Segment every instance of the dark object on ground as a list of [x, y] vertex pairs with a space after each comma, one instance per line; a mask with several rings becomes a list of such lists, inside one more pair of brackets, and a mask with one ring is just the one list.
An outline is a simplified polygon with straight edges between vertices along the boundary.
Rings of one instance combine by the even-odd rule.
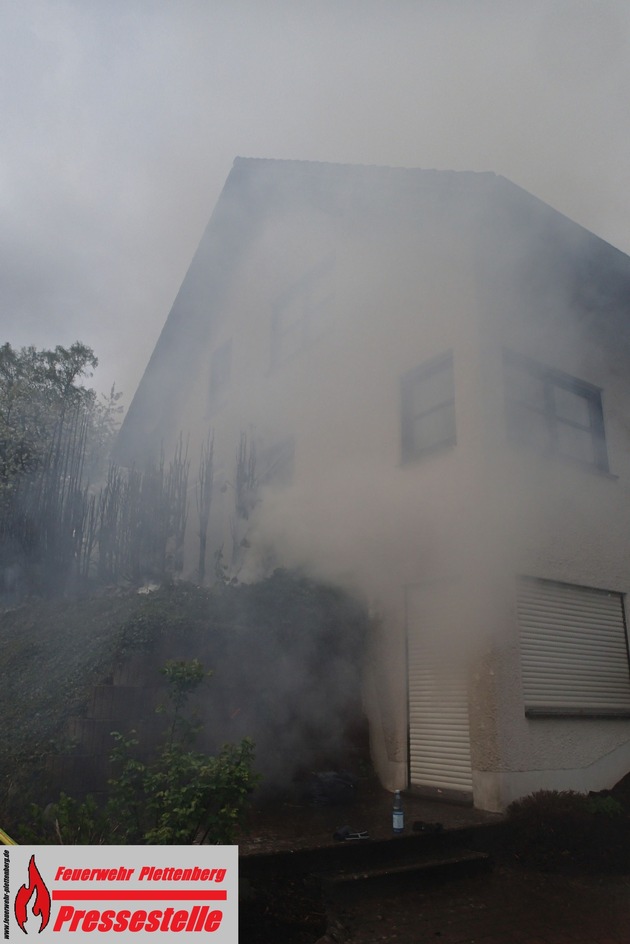
[[429, 823], [421, 820], [412, 822], [412, 832], [438, 833], [443, 831], [444, 827], [442, 823], [438, 822]]
[[345, 771], [325, 771], [311, 774], [305, 784], [305, 793], [312, 806], [323, 806], [342, 805], [354, 802], [356, 798], [356, 783], [352, 775]]
[[338, 828], [333, 835], [333, 839], [340, 841], [351, 840], [366, 840], [370, 838], [367, 830], [358, 831], [354, 831], [347, 825]]

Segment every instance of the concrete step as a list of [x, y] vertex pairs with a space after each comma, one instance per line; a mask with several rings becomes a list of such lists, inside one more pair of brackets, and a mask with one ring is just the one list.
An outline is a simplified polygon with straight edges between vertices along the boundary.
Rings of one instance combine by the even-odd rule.
[[350, 871], [340, 870], [315, 876], [321, 884], [326, 896], [336, 899], [350, 895], [373, 894], [378, 891], [396, 887], [404, 888], [466, 877], [488, 871], [492, 868], [492, 857], [486, 852], [463, 849], [453, 849], [401, 861], [394, 857], [374, 867]]
[[414, 833], [387, 839], [376, 839], [335, 842], [330, 839], [325, 845], [313, 846], [270, 852], [250, 852], [239, 857], [240, 874], [255, 881], [259, 878], [265, 879], [271, 875], [315, 874], [319, 875], [348, 874], [389, 868], [393, 864], [401, 866], [422, 861], [449, 859], [463, 851], [489, 853], [502, 847], [505, 824], [501, 822], [470, 827], [446, 829], [438, 833]]

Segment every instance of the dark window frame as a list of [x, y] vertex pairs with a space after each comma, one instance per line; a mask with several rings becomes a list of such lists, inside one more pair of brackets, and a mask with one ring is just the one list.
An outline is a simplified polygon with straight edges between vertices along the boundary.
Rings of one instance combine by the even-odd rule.
[[[454, 446], [456, 441], [454, 363], [453, 352], [446, 352], [406, 372], [401, 379], [401, 442], [402, 462], [406, 464], [435, 451]], [[423, 382], [428, 381], [441, 371], [451, 371], [451, 395], [422, 411], [414, 407], [414, 397], [418, 388]], [[414, 428], [419, 420], [446, 409], [453, 410], [452, 427], [444, 437], [423, 446], [418, 444]]]
[[[504, 384], [506, 404], [506, 415], [508, 438], [521, 445], [532, 447], [532, 443], [525, 442], [517, 431], [518, 426], [517, 411], [527, 410], [531, 415], [540, 417], [543, 421], [541, 427], [546, 433], [546, 442], [538, 451], [545, 455], [562, 459], [604, 473], [610, 473], [605, 430], [601, 388], [559, 370], [547, 367], [532, 359], [504, 349]], [[542, 405], [538, 406], [514, 395], [510, 382], [513, 371], [521, 371], [541, 384], [542, 392]], [[590, 433], [593, 461], [586, 460], [563, 450], [560, 441], [561, 433], [567, 429]], [[588, 424], [562, 415], [555, 398], [555, 390], [566, 391], [584, 400], [588, 411]]]

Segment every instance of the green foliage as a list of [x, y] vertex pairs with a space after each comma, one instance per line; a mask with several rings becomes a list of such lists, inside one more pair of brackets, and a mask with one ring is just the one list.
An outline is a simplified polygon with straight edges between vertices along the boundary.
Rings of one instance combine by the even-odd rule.
[[42, 843], [42, 836], [48, 835], [53, 843], [69, 845], [85, 845], [102, 844], [107, 831], [107, 816], [99, 807], [93, 797], [89, 796], [83, 801], [78, 801], [62, 792], [58, 801], [43, 809], [34, 804], [31, 808], [31, 822], [29, 826], [18, 831], [21, 843]]
[[611, 818], [623, 817], [625, 814], [624, 806], [612, 796], [604, 796], [592, 795], [587, 798], [587, 809], [593, 814], [605, 816]]
[[197, 658], [190, 661], [182, 660], [168, 660], [160, 672], [167, 681], [169, 688], [169, 697], [177, 714], [188, 700], [188, 695], [195, 691], [210, 673], [206, 673], [204, 667]]
[[211, 697], [214, 732], [226, 731], [226, 741], [250, 734], [257, 744], [259, 769], [267, 776], [289, 781], [305, 765], [348, 766], [363, 722], [360, 676], [367, 626], [365, 611], [359, 603], [338, 588], [318, 583], [298, 574], [278, 569], [271, 577], [254, 584], [221, 583], [211, 590], [181, 583], [167, 585], [144, 597], [141, 605], [121, 631], [121, 645], [126, 654], [140, 648], [149, 660], [160, 657], [160, 661], [179, 652], [195, 653], [214, 668]]
[[583, 794], [572, 791], [551, 791], [543, 790], [513, 802], [507, 809], [508, 827], [513, 854], [521, 861], [547, 871], [595, 870], [606, 871], [627, 871], [630, 867], [630, 819], [621, 804], [615, 798]]
[[507, 810], [508, 818], [514, 820], [519, 820], [525, 818], [530, 818], [534, 821], [546, 819], [565, 813], [583, 812], [586, 808], [588, 799], [587, 795], [572, 791], [541, 790], [512, 802]]
[[0, 713], [8, 736], [0, 738], [0, 808], [4, 817], [13, 816], [31, 800], [40, 802], [51, 797], [47, 787], [46, 754], [63, 752], [67, 745], [67, 726], [71, 718], [83, 715], [93, 687], [111, 673], [115, 658], [115, 627], [124, 623], [138, 607], [140, 598], [135, 594], [108, 594], [86, 599], [35, 601], [1, 612], [2, 642], [0, 646]]
[[253, 759], [253, 742], [244, 738], [238, 745], [225, 745], [216, 757], [185, 750], [178, 745], [165, 748], [157, 766], [148, 770], [144, 786], [147, 799], [147, 816], [152, 825], [145, 830], [144, 839], [148, 844], [186, 844], [194, 841], [221, 844], [232, 843], [254, 783], [251, 767]]
[[102, 473], [107, 452], [112, 444], [121, 407], [118, 394], [113, 387], [108, 397], [99, 400], [94, 390], [86, 388], [80, 381], [90, 376], [98, 362], [91, 349], [77, 341], [68, 348], [58, 346], [53, 350], [36, 350], [33, 346], [15, 350], [7, 343], [0, 347], [0, 565], [12, 576], [18, 597], [33, 593], [44, 594], [56, 591], [65, 584], [81, 553], [87, 500], [87, 484]]
[[138, 599], [138, 604], [134, 611], [120, 628], [116, 644], [121, 655], [140, 650], [150, 651], [164, 638], [177, 638], [183, 635], [193, 636], [207, 631], [213, 615], [213, 598], [210, 591], [184, 582], [173, 583], [166, 581], [157, 591]]
[[86, 388], [79, 383], [82, 378], [90, 376], [98, 361], [91, 349], [77, 341], [68, 349], [58, 346], [53, 350], [36, 350], [33, 346], [15, 350], [7, 343], [0, 347], [0, 487], [6, 489], [14, 486], [17, 477], [40, 466], [54, 441], [62, 434], [63, 428], [73, 410], [78, 410], [88, 416], [103, 440], [113, 436], [113, 418], [119, 410], [118, 395], [113, 390], [105, 404], [100, 404], [93, 390]]
[[[80, 788], [58, 779], [51, 789], [50, 772], [71, 770], [62, 757], [53, 766], [45, 761], [55, 740], [54, 753], [66, 754], [68, 722], [86, 713], [94, 685], [111, 684], [117, 666], [134, 660], [138, 684], [150, 684], [167, 661], [195, 656], [214, 671], [203, 698], [205, 715], [210, 720], [193, 745], [216, 757], [224, 741], [238, 743], [245, 735], [255, 739], [258, 770], [266, 776], [290, 778], [305, 765], [325, 769], [351, 765], [356, 758], [355, 745], [365, 752], [359, 676], [367, 621], [361, 605], [340, 590], [283, 570], [255, 585], [225, 584], [211, 590], [182, 582], [166, 583], [150, 594], [117, 590], [79, 599], [29, 602], [2, 614], [3, 645], [0, 649], [0, 711], [10, 735], [0, 742], [0, 803], [8, 832], [13, 835], [31, 800], [45, 805], [62, 789], [77, 796]], [[130, 730], [144, 731], [142, 712], [130, 716], [114, 747], [116, 779], [109, 792], [119, 794], [119, 825], [107, 841], [118, 842], [123, 834], [142, 836], [143, 815], [140, 786], [149, 754], [157, 746], [149, 730], [136, 744]], [[174, 742], [184, 741], [199, 728], [194, 714], [195, 690], [179, 711]], [[177, 712], [170, 694], [159, 716], [166, 743]]]
[[138, 745], [135, 730], [126, 736], [118, 732], [111, 732], [116, 743], [110, 757], [117, 775], [109, 781], [109, 791], [106, 809], [109, 816], [108, 827], [108, 841], [112, 843], [140, 842], [143, 832], [143, 824], [146, 813], [145, 806], [145, 790], [144, 786], [147, 770], [146, 764], [137, 757], [135, 751]]
[[[172, 749], [177, 740], [180, 745], [192, 743], [201, 727], [194, 717], [187, 717], [181, 712], [187, 703], [190, 694], [194, 692], [201, 684], [205, 677], [210, 677], [212, 673], [206, 672], [201, 662], [197, 658], [191, 661], [179, 660], [168, 660], [161, 671], [168, 684], [168, 697], [172, 713], [172, 720], [168, 742], [168, 748]], [[166, 705], [159, 705], [157, 711], [161, 713], [168, 709]]]
[[34, 805], [31, 813], [32, 825], [28, 831], [20, 830], [22, 841], [41, 841], [44, 835], [52, 843], [73, 844], [107, 843], [112, 844], [189, 844], [195, 842], [223, 844], [233, 843], [257, 778], [252, 772], [254, 743], [246, 737], [238, 744], [226, 744], [215, 756], [192, 750], [189, 743], [196, 731], [196, 725], [183, 714], [189, 698], [209, 675], [198, 660], [167, 662], [162, 671], [168, 682], [171, 719], [165, 742], [154, 762], [146, 762], [137, 756], [138, 741], [133, 731], [129, 736], [114, 732], [116, 744], [111, 756], [117, 775], [109, 781], [110, 789], [105, 809], [101, 810], [91, 796], [79, 802], [62, 793], [58, 802], [44, 810]]

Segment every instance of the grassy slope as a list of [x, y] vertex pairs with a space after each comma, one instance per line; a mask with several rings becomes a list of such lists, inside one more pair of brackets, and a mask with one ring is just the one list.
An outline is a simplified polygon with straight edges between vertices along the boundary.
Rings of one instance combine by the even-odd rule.
[[[234, 689], [251, 693], [252, 703], [249, 720], [240, 712], [246, 730], [233, 732], [235, 738], [252, 733], [258, 715], [267, 713], [266, 732], [282, 721], [277, 704], [288, 713], [304, 712], [305, 731], [313, 721], [313, 702], [327, 705], [333, 697], [341, 700], [340, 712], [353, 697], [365, 619], [360, 608], [339, 591], [281, 571], [258, 584], [227, 587], [215, 592], [185, 584], [169, 585], [148, 596], [134, 592], [105, 594], [83, 599], [28, 603], [0, 614], [0, 715], [3, 733], [0, 743], [0, 815], [7, 788], [20, 791], [28, 782], [34, 762], [64, 740], [67, 719], [82, 712], [95, 684], [111, 675], [116, 656], [166, 639], [183, 641], [183, 658], [192, 658], [203, 648], [202, 658], [216, 671], [209, 691], [223, 704]], [[303, 666], [309, 669], [304, 681], [312, 680], [311, 689], [292, 683], [293, 673], [283, 668], [291, 658], [293, 670]], [[27, 773], [22, 785], [16, 773], [19, 769]], [[282, 724], [273, 738], [281, 741]]]
[[40, 755], [49, 749], [51, 741], [62, 736], [66, 720], [73, 714], [80, 713], [94, 683], [111, 673], [115, 646], [120, 628], [138, 607], [141, 599], [135, 593], [122, 596], [114, 595], [67, 601], [44, 601], [25, 604], [0, 614], [0, 714], [4, 735], [0, 743], [0, 772], [6, 776], [17, 759]]

